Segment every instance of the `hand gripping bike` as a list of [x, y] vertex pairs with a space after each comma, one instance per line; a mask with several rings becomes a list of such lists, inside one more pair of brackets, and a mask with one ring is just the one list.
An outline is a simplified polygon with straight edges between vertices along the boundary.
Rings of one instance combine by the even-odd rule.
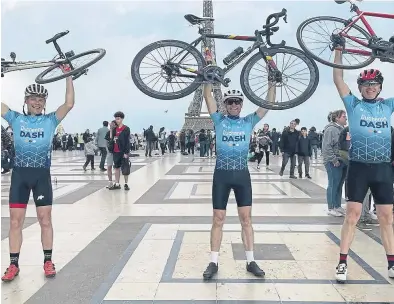
[[[367, 16], [381, 18], [394, 19], [394, 14], [366, 12], [361, 11], [356, 4], [356, 0], [346, 0], [340, 1], [338, 0], [334, 2], [341, 4], [347, 2], [351, 4], [350, 11], [356, 14], [355, 16], [347, 20], [335, 17], [325, 16], [311, 18], [303, 22], [299, 27], [297, 31], [297, 39], [300, 46], [309, 56], [322, 64], [336, 68], [347, 69], [359, 69], [371, 64], [375, 59], [379, 59], [383, 62], [394, 63], [394, 36], [385, 40], [377, 35], [366, 19]], [[343, 50], [343, 64], [338, 64], [333, 63], [333, 56], [332, 52], [340, 46]], [[361, 20], [366, 30], [355, 23]]]
[[[185, 42], [176, 40], [164, 40], [152, 43], [141, 50], [134, 59], [131, 66], [131, 76], [136, 86], [145, 94], [153, 98], [165, 100], [177, 99], [187, 96], [192, 93], [202, 84], [215, 82], [227, 87], [230, 81], [225, 75], [254, 51], [259, 50], [244, 64], [240, 78], [241, 88], [248, 99], [258, 106], [274, 110], [282, 110], [292, 108], [306, 101], [315, 91], [319, 81], [319, 73], [316, 63], [305, 55], [301, 50], [286, 46], [285, 40], [278, 44], [273, 44], [270, 39], [279, 29], [276, 25], [282, 17], [286, 23], [287, 12], [284, 8], [281, 12], [269, 15], [262, 31], [256, 30], [253, 36], [222, 35], [209, 33], [207, 25], [215, 19], [207, 17], [202, 18], [189, 14], [184, 17], [190, 23], [199, 27], [199, 37], [189, 44]], [[241, 46], [236, 49], [223, 60], [225, 67], [221, 68], [214, 63], [206, 63], [203, 55], [195, 48], [201, 41], [205, 50], [209, 48], [209, 38], [214, 39], [227, 39], [254, 42], [245, 52]], [[271, 102], [265, 99], [268, 89], [268, 81], [275, 81], [277, 88], [277, 101]], [[287, 101], [282, 100], [287, 97]]]
[[[16, 54], [12, 51], [10, 55], [12, 61], [7, 61], [2, 58], [1, 61], [1, 77], [4, 77], [4, 74], [9, 72], [16, 71], [49, 67], [38, 75], [34, 81], [39, 84], [51, 83], [72, 75], [74, 80], [78, 78], [82, 75], [86, 75], [88, 70], [87, 68], [91, 66], [100, 60], [105, 56], [106, 52], [104, 49], [93, 49], [76, 55], [73, 51], [63, 53], [57, 42], [58, 39], [68, 34], [70, 31], [65, 31], [57, 34], [53, 37], [45, 41], [48, 44], [52, 42], [58, 54], [51, 60], [47, 61], [29, 61], [15, 62]], [[65, 73], [59, 67], [66, 64], [70, 66], [70, 71]], [[83, 61], [81, 65], [80, 61]]]

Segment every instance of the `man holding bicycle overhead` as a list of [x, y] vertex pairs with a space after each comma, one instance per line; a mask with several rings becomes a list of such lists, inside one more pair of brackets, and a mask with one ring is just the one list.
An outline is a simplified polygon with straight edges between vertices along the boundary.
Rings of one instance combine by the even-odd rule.
[[[260, 108], [255, 112], [244, 117], [239, 117], [242, 107], [244, 98], [242, 93], [237, 90], [230, 90], [224, 94], [224, 102], [227, 115], [224, 115], [218, 112], [216, 102], [212, 95], [212, 85], [208, 84], [204, 86], [204, 96], [208, 110], [214, 123], [216, 135], [216, 144], [217, 158], [213, 178], [212, 190], [213, 212], [213, 222], [211, 232], [211, 261], [203, 274], [204, 279], [210, 279], [218, 272], [218, 259], [222, 236], [222, 230], [225, 218], [227, 204], [230, 193], [233, 189], [238, 208], [238, 212], [242, 228], [242, 238], [246, 254], [246, 270], [259, 277], [263, 277], [265, 273], [257, 264], [254, 259], [253, 247], [254, 243], [254, 235], [251, 220], [252, 198], [252, 191], [250, 174], [248, 168], [247, 156], [248, 154], [251, 135], [255, 126], [267, 113], [266, 109]], [[269, 87], [267, 100], [275, 102], [275, 83], [269, 83]]]
[[[340, 257], [336, 272], [336, 280], [345, 283], [347, 274], [347, 255], [354, 237], [356, 226], [361, 214], [363, 201], [369, 188], [371, 190], [376, 206], [382, 241], [386, 252], [388, 263], [388, 276], [394, 279], [394, 246], [393, 221], [393, 189], [391, 159], [391, 116], [394, 111], [394, 98], [384, 99], [378, 97], [381, 92], [384, 79], [380, 71], [375, 69], [363, 70], [356, 81], [363, 99], [355, 97], [343, 79], [343, 70], [335, 68], [333, 72], [334, 82], [346, 108], [351, 136], [351, 146], [349, 152], [349, 159], [346, 196], [347, 204], [346, 216], [342, 227], [340, 249]], [[342, 64], [342, 50], [335, 50], [335, 64]], [[337, 160], [334, 166], [340, 166]]]
[[[41, 238], [44, 254], [44, 272], [46, 277], [53, 277], [57, 274], [52, 260], [53, 234], [51, 216], [53, 196], [50, 171], [51, 161], [52, 141], [54, 133], [58, 125], [74, 106], [74, 90], [72, 77], [66, 77], [66, 86], [65, 102], [54, 112], [45, 115], [45, 109], [48, 92], [42, 85], [36, 84], [29, 85], [25, 91], [25, 97], [22, 114], [12, 110], [5, 104], [1, 102], [1, 115], [12, 127], [14, 131], [15, 159], [14, 167], [12, 172], [9, 198], [10, 212], [10, 227], [9, 234], [10, 264], [1, 280], [11, 282], [19, 272], [19, 256], [22, 243], [22, 229], [31, 190], [35, 202], [37, 215], [41, 228]], [[69, 71], [69, 66], [62, 67], [63, 72]], [[25, 110], [25, 103], [27, 107], [27, 114]]]

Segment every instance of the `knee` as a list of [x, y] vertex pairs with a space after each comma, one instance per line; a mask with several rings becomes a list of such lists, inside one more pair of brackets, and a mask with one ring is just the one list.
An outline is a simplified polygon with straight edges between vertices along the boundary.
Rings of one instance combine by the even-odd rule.
[[250, 215], [243, 215], [241, 216], [240, 217], [240, 221], [242, 228], [248, 228], [252, 226], [252, 222], [251, 217]]
[[222, 228], [224, 224], [225, 218], [225, 217], [224, 213], [220, 212], [216, 212], [214, 213], [213, 222], [213, 226], [216, 228]]
[[355, 226], [357, 223], [361, 215], [361, 210], [356, 210], [348, 209], [346, 212], [345, 222], [346, 222], [351, 225]]
[[23, 218], [15, 217], [16, 218], [11, 218], [10, 221], [10, 229], [13, 230], [21, 230], [23, 225]]
[[393, 224], [393, 215], [392, 211], [388, 212], [381, 212], [378, 215], [379, 224], [382, 226], [392, 226]]
[[43, 228], [43, 229], [52, 227], [51, 215], [49, 214], [41, 214], [43, 215], [39, 215], [38, 218], [41, 228]]

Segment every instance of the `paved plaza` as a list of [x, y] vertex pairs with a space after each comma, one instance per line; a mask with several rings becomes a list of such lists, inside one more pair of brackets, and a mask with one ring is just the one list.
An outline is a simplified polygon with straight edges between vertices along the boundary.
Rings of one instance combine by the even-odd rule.
[[[283, 177], [278, 176], [280, 157], [272, 157], [270, 169], [263, 167], [258, 171], [252, 162], [250, 168], [253, 190], [253, 221], [255, 232], [255, 258], [266, 273], [265, 279], [257, 279], [245, 271], [245, 258], [236, 206], [232, 195], [229, 204], [219, 260], [219, 272], [213, 281], [203, 282], [202, 274], [210, 260], [209, 234], [212, 213], [211, 186], [215, 160], [181, 156], [177, 154], [151, 158], [139, 157], [132, 158], [132, 172], [129, 178], [130, 191], [106, 189], [107, 173], [83, 171], [84, 152], [54, 152], [52, 171], [54, 194], [53, 220], [55, 233], [53, 260], [58, 271], [56, 278], [46, 279], [43, 273], [43, 254], [40, 239], [40, 230], [33, 201], [29, 203], [23, 232], [24, 240], [20, 257], [20, 275], [12, 282], [2, 285], [1, 304], [66, 304], [89, 303], [119, 304], [124, 303], [143, 304], [147, 303], [168, 304], [194, 303], [203, 304], [219, 303], [224, 304], [327, 303], [394, 303], [394, 281], [387, 278], [387, 260], [380, 240], [378, 226], [369, 231], [357, 231], [349, 258], [349, 282], [345, 285], [335, 283], [335, 268], [338, 262], [340, 229], [343, 218], [328, 217], [325, 196], [327, 177], [321, 161], [312, 161], [311, 180], [305, 179], [290, 180], [288, 170]], [[8, 199], [10, 175], [1, 176], [2, 198], [1, 202], [2, 216], [2, 272], [9, 264], [8, 237], [9, 218]]]

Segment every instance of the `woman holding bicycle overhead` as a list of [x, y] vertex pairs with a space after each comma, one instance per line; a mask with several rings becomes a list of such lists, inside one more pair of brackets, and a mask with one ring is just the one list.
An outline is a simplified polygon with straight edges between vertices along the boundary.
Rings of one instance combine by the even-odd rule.
[[[375, 69], [362, 70], [357, 80], [358, 88], [363, 99], [355, 98], [343, 78], [343, 70], [334, 67], [333, 76], [334, 82], [346, 108], [351, 136], [351, 147], [349, 151], [349, 158], [346, 195], [347, 205], [346, 216], [342, 227], [339, 264], [336, 269], [336, 280], [345, 283], [347, 275], [347, 255], [354, 237], [356, 226], [361, 214], [363, 201], [369, 188], [371, 190], [376, 206], [382, 241], [386, 252], [388, 263], [388, 276], [394, 279], [394, 248], [393, 219], [393, 190], [391, 156], [391, 116], [394, 111], [394, 98], [383, 99], [378, 97], [381, 92], [384, 78], [380, 71]], [[335, 64], [342, 64], [342, 50], [344, 45], [342, 41], [335, 51]], [[339, 166], [337, 159], [332, 165]]]
[[[3, 281], [12, 281], [19, 272], [19, 256], [22, 243], [22, 228], [26, 214], [26, 210], [31, 190], [35, 202], [38, 220], [41, 227], [41, 237], [44, 254], [44, 272], [46, 277], [54, 277], [56, 273], [55, 266], [52, 261], [53, 233], [51, 218], [53, 195], [50, 171], [51, 161], [52, 139], [58, 125], [74, 106], [74, 89], [72, 77], [68, 76], [66, 80], [66, 89], [65, 102], [54, 112], [45, 115], [45, 107], [49, 92], [40, 84], [33, 84], [28, 86], [25, 91], [25, 99], [23, 107], [23, 114], [10, 110], [8, 106], [3, 103], [1, 105], [1, 115], [12, 127], [14, 131], [15, 161], [12, 173], [9, 199], [10, 215], [9, 247], [10, 251], [10, 265], [2, 278]], [[62, 70], [65, 74], [71, 69], [67, 66], [63, 66]], [[25, 110], [25, 103], [27, 107], [27, 114]]]

